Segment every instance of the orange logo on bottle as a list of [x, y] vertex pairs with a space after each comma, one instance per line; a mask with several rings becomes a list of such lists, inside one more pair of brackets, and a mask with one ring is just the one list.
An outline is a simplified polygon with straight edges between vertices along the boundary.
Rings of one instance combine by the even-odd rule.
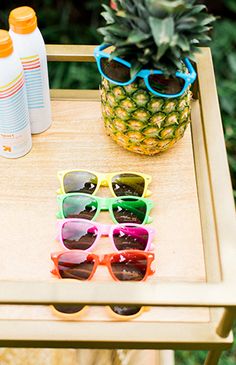
[[3, 150], [7, 152], [11, 152], [11, 147], [9, 146], [3, 146]]

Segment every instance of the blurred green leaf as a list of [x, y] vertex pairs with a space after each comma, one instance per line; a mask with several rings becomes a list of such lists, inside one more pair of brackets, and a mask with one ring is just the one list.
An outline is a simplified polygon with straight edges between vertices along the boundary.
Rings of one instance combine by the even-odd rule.
[[234, 0], [225, 0], [225, 5], [232, 11], [236, 13], [236, 1]]
[[228, 62], [231, 69], [233, 73], [236, 73], [236, 52], [233, 52], [229, 54], [228, 57]]

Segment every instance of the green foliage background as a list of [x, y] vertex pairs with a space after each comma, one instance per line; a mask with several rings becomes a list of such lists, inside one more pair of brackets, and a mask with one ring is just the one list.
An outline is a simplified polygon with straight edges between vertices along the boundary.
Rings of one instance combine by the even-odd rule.
[[[100, 16], [101, 6], [101, 0], [67, 0], [50, 0], [16, 1], [2, 0], [0, 6], [0, 28], [8, 29], [7, 22], [9, 11], [17, 6], [28, 5], [33, 7], [37, 13], [39, 25], [46, 43], [51, 44], [98, 44], [102, 40], [95, 30], [102, 24], [102, 20]], [[234, 19], [236, 18], [236, 0], [205, 0], [199, 1], [208, 5], [209, 10], [220, 17], [216, 23], [212, 34], [213, 40], [211, 46], [214, 60], [214, 64], [221, 107], [225, 137], [234, 190], [236, 189], [236, 23]], [[100, 77], [96, 68], [95, 64], [71, 63], [49, 63], [50, 82], [51, 88], [98, 88]], [[201, 351], [193, 353], [186, 351], [176, 351], [176, 358], [177, 365], [202, 365], [205, 357], [205, 352]], [[230, 351], [225, 353], [220, 361], [220, 365], [232, 365], [236, 363], [236, 346]], [[108, 3], [108, 0], [104, 0], [103, 3]]]

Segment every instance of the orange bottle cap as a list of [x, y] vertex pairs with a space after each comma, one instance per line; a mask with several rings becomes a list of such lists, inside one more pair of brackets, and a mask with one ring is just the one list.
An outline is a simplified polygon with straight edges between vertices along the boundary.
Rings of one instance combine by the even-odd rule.
[[13, 46], [11, 38], [8, 32], [8, 31], [0, 29], [0, 58], [9, 56], [13, 51]]
[[21, 34], [27, 34], [32, 32], [36, 29], [37, 25], [37, 18], [35, 12], [32, 8], [25, 6], [20, 7], [16, 8], [10, 12], [9, 19], [10, 29], [16, 33]]

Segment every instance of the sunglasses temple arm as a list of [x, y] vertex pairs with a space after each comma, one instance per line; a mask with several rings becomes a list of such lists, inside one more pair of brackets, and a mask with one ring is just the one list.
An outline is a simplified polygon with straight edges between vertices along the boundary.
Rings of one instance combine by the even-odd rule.
[[61, 219], [63, 219], [64, 218], [61, 211], [60, 211], [56, 213], [56, 218]]
[[50, 271], [51, 273], [52, 274], [55, 276], [57, 276], [57, 272], [56, 268], [54, 268]]
[[63, 192], [61, 188], [60, 188], [58, 189], [57, 189], [56, 193], [59, 195], [63, 194]]
[[145, 197], [149, 197], [152, 193], [150, 190], [147, 190], [145, 194]]
[[149, 250], [152, 251], [155, 249], [155, 245], [156, 244], [152, 243], [151, 242]]
[[102, 51], [107, 48], [111, 46], [111, 44], [109, 44], [105, 43], [107, 44], [103, 44], [101, 45], [96, 47], [95, 50], [95, 51], [100, 52], [98, 51]]
[[195, 81], [197, 74], [192, 64], [188, 58], [185, 58], [185, 63], [192, 77], [192, 82]]

